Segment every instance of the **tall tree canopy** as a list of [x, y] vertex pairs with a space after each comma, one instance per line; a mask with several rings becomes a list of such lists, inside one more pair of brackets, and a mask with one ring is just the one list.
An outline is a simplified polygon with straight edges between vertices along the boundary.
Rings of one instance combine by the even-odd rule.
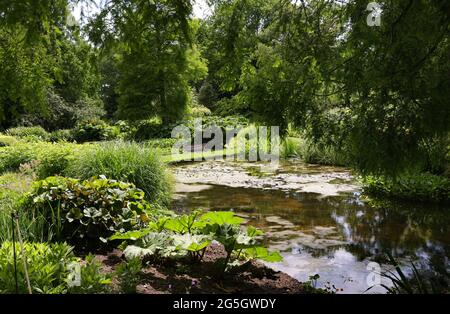
[[150, 1], [135, 0], [131, 1], [110, 1], [100, 14], [91, 23], [90, 27], [92, 40], [97, 44], [107, 49], [113, 47], [119, 52], [118, 66], [119, 78], [117, 83], [118, 103], [118, 116], [132, 120], [159, 115], [166, 121], [179, 119], [188, 102], [190, 95], [190, 88], [187, 81], [195, 79], [192, 75], [199, 75], [198, 67], [205, 68], [200, 61], [200, 56], [193, 44], [193, 34], [194, 28], [190, 19], [192, 12], [192, 5], [190, 1], [174, 0], [162, 0]]
[[[370, 172], [395, 173], [422, 163], [425, 157], [423, 147], [428, 142], [447, 136], [450, 130], [449, 85], [450, 74], [449, 23], [449, 5], [447, 1], [425, 0], [381, 1], [381, 25], [375, 28], [367, 23], [367, 1], [357, 0], [345, 2], [324, 0], [306, 1], [261, 1], [241, 0], [225, 1], [215, 0], [214, 13], [204, 26], [206, 48], [205, 55], [214, 68], [210, 68], [209, 78], [220, 83], [216, 88], [216, 95], [228, 98], [225, 103], [263, 122], [278, 125], [285, 131], [290, 123], [304, 130], [309, 137], [320, 143], [331, 144], [345, 152], [360, 170]], [[222, 44], [212, 44], [219, 37]], [[224, 91], [234, 91], [227, 96]]]

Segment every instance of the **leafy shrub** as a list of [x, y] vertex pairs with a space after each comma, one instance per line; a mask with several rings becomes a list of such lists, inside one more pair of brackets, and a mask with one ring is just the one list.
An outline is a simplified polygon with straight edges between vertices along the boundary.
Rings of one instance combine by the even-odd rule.
[[56, 144], [44, 142], [30, 143], [20, 142], [12, 146], [4, 147], [0, 148], [0, 174], [9, 171], [16, 171], [20, 169], [21, 165], [28, 164], [34, 162], [35, 169], [39, 177], [42, 178], [63, 173], [63, 172], [70, 162], [79, 151], [86, 150], [94, 146], [85, 146], [68, 143], [60, 143]]
[[104, 117], [106, 113], [103, 102], [99, 99], [86, 97], [76, 101], [74, 108], [74, 116], [76, 122], [91, 121], [97, 121]]
[[[183, 120], [174, 123], [166, 124], [162, 124], [161, 121], [155, 119], [139, 121], [133, 133], [130, 133], [129, 138], [138, 141], [143, 141], [151, 139], [168, 138], [172, 138], [172, 130], [179, 125], [185, 125], [190, 131], [191, 135], [194, 135], [196, 130], [196, 118], [195, 117]], [[201, 118], [203, 129], [210, 128], [208, 127], [216, 126], [223, 131], [225, 136], [227, 130], [239, 129], [239, 128], [247, 126], [249, 122], [246, 118], [239, 116], [230, 116], [226, 117], [205, 115]]]
[[37, 159], [39, 163], [36, 170], [36, 174], [39, 179], [44, 179], [51, 176], [61, 175], [65, 173], [70, 164], [74, 162], [82, 153], [96, 149], [96, 145], [79, 145], [71, 143], [61, 143], [57, 144], [49, 144], [42, 147], [38, 154]]
[[116, 274], [118, 278], [120, 285], [121, 291], [126, 294], [132, 294], [136, 293], [136, 288], [139, 282], [140, 278], [140, 274], [142, 266], [142, 261], [138, 258], [132, 258], [127, 261], [122, 263], [117, 267]]
[[414, 201], [450, 202], [450, 179], [444, 177], [423, 173], [425, 174], [406, 175], [394, 179], [384, 177], [366, 176], [363, 181], [364, 187], [364, 191], [368, 194], [378, 196], [397, 198]]
[[71, 129], [60, 129], [62, 130], [57, 130], [50, 133], [49, 140], [52, 142], [69, 142], [74, 141], [74, 137], [73, 132]]
[[440, 175], [445, 174], [447, 168], [450, 164], [450, 135], [448, 135], [443, 137], [430, 139], [421, 143], [420, 148], [425, 159], [425, 164], [423, 168], [424, 172], [429, 172], [433, 174]]
[[19, 216], [19, 225], [22, 237], [25, 241], [32, 242], [41, 242], [48, 239], [45, 227], [45, 219], [41, 216], [37, 216], [29, 215], [28, 208], [22, 207], [22, 196], [23, 194], [31, 191], [32, 178], [21, 173], [8, 173], [0, 176], [0, 243], [4, 241], [12, 241], [12, 235], [11, 214], [14, 212]]
[[10, 146], [14, 145], [19, 141], [13, 136], [1, 135], [0, 133], [0, 147]]
[[87, 179], [94, 176], [103, 175], [109, 178], [126, 182], [130, 182], [134, 184], [145, 192], [147, 200], [156, 204], [168, 206], [171, 200], [171, 184], [169, 175], [164, 164], [160, 161], [160, 157], [154, 150], [135, 143], [116, 142], [114, 143], [105, 143], [94, 150], [86, 150], [70, 164], [66, 172], [68, 176], [83, 179]]
[[230, 266], [230, 262], [242, 259], [260, 259], [270, 262], [276, 262], [283, 259], [278, 252], [270, 252], [258, 242], [258, 238], [263, 232], [251, 226], [245, 229], [239, 225], [244, 221], [230, 212], [209, 212], [202, 215], [197, 211], [191, 214], [172, 217], [164, 217], [152, 223], [145, 229], [123, 233], [119, 233], [111, 237], [112, 240], [122, 240], [129, 244], [124, 251], [126, 258], [135, 258], [156, 257], [157, 259], [178, 257], [189, 255], [193, 261], [201, 261], [207, 248], [212, 241], [218, 241], [224, 246], [227, 256], [222, 263], [221, 274]]
[[83, 121], [77, 124], [73, 132], [74, 139], [79, 143], [97, 141], [101, 141], [110, 140], [118, 138], [120, 131], [118, 127], [110, 126], [105, 122], [101, 120], [86, 120], [88, 121]]
[[[72, 252], [72, 248], [66, 244], [62, 243], [49, 244], [47, 243], [24, 243], [23, 253], [20, 244], [16, 243], [18, 287], [18, 292], [24, 294], [28, 292], [22, 260], [26, 256], [28, 273], [33, 293], [56, 294], [65, 293], [67, 290], [67, 279], [69, 274], [68, 265], [76, 260]], [[13, 246], [12, 242], [3, 242], [0, 247], [0, 293], [16, 293], [15, 280]]]
[[53, 240], [67, 241], [80, 249], [100, 249], [107, 246], [107, 238], [119, 231], [128, 231], [142, 227], [144, 222], [148, 219], [147, 213], [150, 209], [150, 205], [144, 201], [144, 192], [134, 187], [134, 185], [104, 178], [82, 181], [59, 177], [51, 177], [35, 183], [33, 192], [27, 198], [31, 215], [35, 216], [44, 215], [47, 228], [54, 235]]
[[162, 139], [157, 139], [146, 141], [143, 146], [153, 149], [158, 149], [161, 153], [166, 154], [171, 154], [173, 145], [177, 142], [177, 139], [166, 138]]
[[18, 170], [21, 164], [24, 164], [36, 159], [37, 157], [36, 144], [26, 143], [20, 142], [13, 146], [1, 147], [0, 150], [0, 173], [4, 173], [10, 171], [14, 171]]
[[194, 106], [188, 106], [186, 115], [192, 118], [198, 118], [205, 117], [211, 115], [211, 110], [204, 106], [198, 104]]
[[20, 123], [25, 126], [36, 125], [44, 126], [48, 130], [52, 130], [52, 131], [65, 128], [73, 128], [76, 124], [78, 122], [89, 120], [99, 119], [104, 116], [105, 112], [103, 108], [103, 104], [101, 100], [94, 98], [84, 97], [77, 100], [73, 99], [69, 102], [56, 92], [50, 88], [47, 95], [47, 111], [29, 113], [21, 116]]
[[143, 120], [138, 122], [132, 132], [129, 132], [128, 139], [138, 141], [143, 141], [151, 139], [160, 138], [171, 138], [171, 132], [174, 126], [173, 124], [168, 124], [164, 125], [159, 121], [155, 119], [151, 119], [149, 120]]
[[13, 136], [20, 138], [39, 140], [45, 141], [49, 138], [49, 134], [42, 127], [38, 126], [34, 126], [32, 127], [19, 127], [8, 129], [6, 132], [8, 135]]
[[90, 254], [86, 256], [85, 263], [79, 268], [80, 272], [80, 280], [78, 284], [72, 285], [69, 287], [68, 292], [72, 294], [81, 294], [108, 293], [110, 290], [110, 284], [112, 283], [111, 276], [106, 274], [102, 273], [101, 268], [101, 263], [97, 260], [96, 260], [94, 255]]

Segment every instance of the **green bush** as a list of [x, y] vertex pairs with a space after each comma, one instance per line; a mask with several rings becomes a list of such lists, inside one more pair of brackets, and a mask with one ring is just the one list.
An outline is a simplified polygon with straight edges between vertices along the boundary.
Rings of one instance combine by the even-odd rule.
[[117, 267], [116, 274], [119, 280], [120, 286], [122, 293], [129, 294], [136, 294], [136, 288], [139, 282], [140, 278], [140, 274], [142, 267], [142, 261], [138, 258], [132, 258], [127, 261], [122, 263]]
[[73, 132], [73, 136], [76, 141], [80, 143], [86, 142], [101, 141], [110, 140], [118, 138], [121, 130], [117, 127], [108, 125], [107, 123], [101, 120], [89, 120], [87, 121], [83, 121], [77, 124]]
[[[172, 131], [176, 126], [183, 125], [187, 127], [192, 135], [194, 135], [196, 124], [195, 126], [196, 117], [191, 118], [168, 124], [162, 124], [158, 119], [144, 120], [139, 122], [134, 130], [128, 135], [128, 139], [132, 140], [141, 141], [152, 139], [171, 138], [172, 136]], [[202, 125], [204, 129], [214, 125], [220, 128], [225, 134], [227, 130], [237, 129], [238, 128], [247, 126], [249, 122], [246, 118], [239, 116], [230, 116], [226, 117], [206, 115], [202, 117]]]
[[52, 142], [70, 142], [74, 141], [74, 139], [73, 130], [69, 129], [61, 129], [63, 130], [58, 130], [51, 132], [49, 136], [49, 140]]
[[[26, 256], [28, 273], [33, 293], [55, 294], [59, 294], [67, 292], [67, 279], [69, 275], [69, 264], [77, 261], [72, 252], [72, 248], [66, 244], [57, 243], [53, 244], [43, 243], [25, 243], [22, 251], [20, 244], [16, 243], [15, 247], [17, 256], [17, 264], [18, 292], [24, 294], [28, 293], [24, 268], [22, 262], [23, 257]], [[3, 242], [0, 247], [0, 293], [16, 293], [14, 265], [13, 244], [10, 242]]]
[[68, 166], [76, 159], [80, 152], [91, 149], [95, 149], [95, 146], [83, 145], [85, 146], [68, 143], [60, 143], [58, 144], [51, 144], [43, 146], [38, 152], [37, 160], [38, 164], [36, 168], [36, 174], [39, 179], [44, 179], [47, 177], [64, 174]]
[[414, 201], [421, 201], [426, 202], [428, 201], [450, 203], [450, 179], [440, 176], [424, 173], [423, 174], [405, 175], [395, 179], [383, 177], [367, 176], [363, 179], [364, 188], [364, 192], [370, 195], [386, 197], [396, 198]]
[[124, 241], [124, 254], [128, 259], [135, 258], [152, 258], [157, 260], [181, 257], [188, 255], [194, 262], [201, 262], [207, 248], [212, 241], [216, 241], [222, 244], [228, 255], [219, 263], [221, 276], [230, 265], [231, 261], [247, 261], [253, 259], [259, 259], [269, 262], [278, 262], [282, 260], [282, 256], [277, 252], [270, 252], [261, 244], [260, 237], [264, 233], [253, 227], [244, 228], [240, 226], [244, 219], [235, 216], [233, 212], [210, 212], [203, 214], [197, 211], [191, 214], [171, 217], [161, 217], [157, 221], [150, 223], [147, 228], [141, 230], [115, 234], [111, 239]]
[[49, 134], [42, 127], [38, 126], [33, 126], [35, 127], [19, 127], [8, 129], [6, 132], [8, 135], [26, 139], [39, 140], [45, 141], [49, 139]]
[[143, 145], [151, 149], [158, 149], [161, 153], [166, 154], [171, 154], [173, 145], [177, 142], [177, 139], [165, 138], [163, 139], [157, 139], [146, 141]]
[[[18, 290], [18, 294], [27, 294], [28, 290], [22, 258], [26, 256], [28, 276], [33, 294], [58, 294], [69, 293], [73, 294], [88, 293], [104, 293], [109, 291], [109, 286], [112, 280], [106, 275], [102, 274], [101, 269], [101, 265], [92, 255], [88, 255], [82, 264], [74, 255], [71, 247], [64, 243], [24, 243], [23, 250], [20, 244], [16, 243], [15, 247], [17, 256], [16, 270], [17, 268]], [[16, 293], [13, 243], [9, 242], [3, 242], [0, 247], [0, 293], [7, 294], [11, 294]], [[79, 279], [79, 282], [74, 282], [73, 279]]]
[[10, 171], [16, 171], [20, 169], [20, 167], [26, 164], [32, 164], [38, 176], [42, 178], [63, 173], [65, 169], [78, 152], [82, 150], [87, 150], [94, 147], [90, 145], [78, 145], [70, 143], [57, 143], [38, 142], [34, 143], [18, 142], [14, 146], [0, 147], [0, 173], [4, 173]]
[[1, 147], [0, 150], [0, 173], [4, 173], [10, 171], [15, 171], [19, 169], [20, 165], [31, 162], [37, 158], [37, 148], [36, 144], [32, 143], [26, 143], [20, 142], [13, 146]]
[[151, 139], [162, 138], [170, 138], [172, 129], [176, 125], [170, 124], [164, 125], [159, 121], [155, 119], [151, 119], [149, 120], [143, 120], [138, 122], [135, 127], [128, 135], [128, 139], [138, 141], [143, 141]]
[[0, 147], [10, 146], [15, 145], [18, 141], [18, 139], [13, 136], [1, 135], [0, 133]]
[[101, 268], [102, 264], [97, 260], [96, 260], [94, 255], [90, 254], [85, 258], [85, 262], [80, 268], [80, 280], [79, 284], [75, 285], [71, 285], [67, 291], [71, 294], [89, 294], [108, 293], [110, 290], [110, 284], [112, 283], [111, 276], [107, 274], [102, 273]]
[[147, 200], [153, 203], [169, 207], [171, 199], [171, 180], [165, 166], [160, 157], [155, 150], [135, 143], [118, 142], [112, 143], [105, 143], [94, 150], [88, 150], [80, 154], [69, 166], [66, 173], [68, 176], [83, 179], [87, 179], [94, 176], [103, 175], [109, 178], [126, 182], [130, 182], [134, 184], [145, 192]]
[[327, 165], [338, 166], [348, 166], [349, 164], [348, 158], [343, 151], [337, 149], [337, 148], [330, 145], [322, 144], [315, 144], [310, 140], [300, 139], [299, 148], [299, 153], [300, 157], [303, 161], [307, 163]]
[[107, 247], [107, 238], [119, 231], [127, 231], [142, 227], [147, 218], [147, 213], [150, 209], [150, 205], [144, 200], [144, 192], [134, 187], [134, 185], [104, 178], [82, 181], [59, 177], [51, 177], [35, 183], [33, 192], [27, 198], [27, 204], [30, 209], [30, 215], [45, 217], [46, 229], [55, 241], [67, 241], [72, 244], [78, 249], [101, 249]]

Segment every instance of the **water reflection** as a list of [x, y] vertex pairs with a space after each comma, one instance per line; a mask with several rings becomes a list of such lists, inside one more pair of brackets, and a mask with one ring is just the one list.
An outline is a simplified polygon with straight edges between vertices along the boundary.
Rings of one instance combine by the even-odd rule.
[[[439, 207], [435, 208], [389, 203], [369, 203], [361, 199], [360, 193], [356, 191], [337, 196], [325, 196], [312, 193], [212, 185], [208, 181], [208, 185], [186, 184], [178, 190], [174, 205], [175, 210], [188, 211], [193, 209], [216, 210], [233, 210], [250, 224], [265, 230], [269, 246], [282, 252], [285, 260], [272, 266], [304, 281], [316, 273], [320, 275], [319, 285], [323, 286], [330, 282], [347, 293], [361, 293], [367, 289], [366, 279], [368, 272], [366, 266], [369, 261], [385, 262], [381, 253], [388, 250], [396, 257], [405, 260], [414, 259], [425, 267], [437, 265], [448, 269], [450, 252], [450, 237], [448, 208]], [[385, 292], [381, 288], [370, 292]], [[296, 169], [284, 169], [285, 173]]]

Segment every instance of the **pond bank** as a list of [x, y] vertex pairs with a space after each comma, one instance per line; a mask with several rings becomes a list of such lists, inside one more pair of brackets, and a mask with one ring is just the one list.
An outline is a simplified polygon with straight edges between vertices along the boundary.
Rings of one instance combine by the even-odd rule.
[[[184, 260], [168, 260], [164, 262], [154, 263], [143, 267], [136, 290], [137, 294], [202, 294], [206, 293], [221, 294], [291, 294], [314, 293], [323, 293], [324, 291], [314, 289], [307, 285], [302, 284], [297, 280], [282, 272], [276, 271], [257, 261], [253, 261], [242, 265], [234, 271], [230, 271], [222, 278], [217, 278], [217, 261], [227, 255], [222, 247], [214, 243], [207, 250], [201, 263], [194, 263]], [[122, 251], [117, 250], [107, 255], [96, 255], [97, 259], [103, 263], [103, 272], [110, 273], [114, 272], [119, 264], [124, 261]]]

